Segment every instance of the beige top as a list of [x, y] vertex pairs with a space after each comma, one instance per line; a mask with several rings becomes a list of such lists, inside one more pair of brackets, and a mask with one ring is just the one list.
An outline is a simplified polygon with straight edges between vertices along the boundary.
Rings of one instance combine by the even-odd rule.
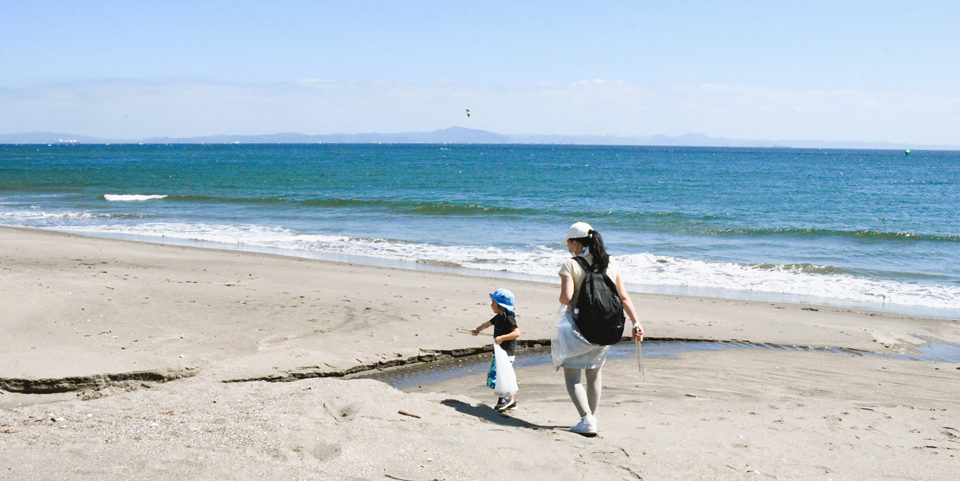
[[[572, 304], [575, 305], [578, 299], [580, 287], [585, 276], [585, 272], [578, 262], [571, 258], [567, 258], [559, 271], [559, 276], [564, 276], [571, 277], [574, 282], [574, 293], [572, 299]], [[610, 257], [608, 266], [605, 272], [607, 276], [611, 278], [616, 284], [621, 271], [616, 261]], [[583, 257], [592, 265], [593, 261], [592, 253]]]

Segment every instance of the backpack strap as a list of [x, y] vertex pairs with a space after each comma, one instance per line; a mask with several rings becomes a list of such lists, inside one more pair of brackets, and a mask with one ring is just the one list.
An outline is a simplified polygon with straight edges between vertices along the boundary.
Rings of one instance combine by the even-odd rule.
[[580, 256], [576, 256], [572, 258], [579, 263], [579, 265], [583, 268], [585, 272], [593, 272], [592, 267], [586, 259]]

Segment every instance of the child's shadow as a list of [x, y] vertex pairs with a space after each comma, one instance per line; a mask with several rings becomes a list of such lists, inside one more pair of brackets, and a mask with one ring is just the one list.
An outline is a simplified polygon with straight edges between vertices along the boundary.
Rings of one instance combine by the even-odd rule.
[[545, 426], [536, 424], [498, 412], [489, 406], [481, 404], [476, 406], [454, 399], [446, 399], [441, 402], [441, 404], [452, 408], [461, 413], [471, 415], [488, 422], [508, 426], [542, 430], [554, 430], [562, 427], [560, 426]]

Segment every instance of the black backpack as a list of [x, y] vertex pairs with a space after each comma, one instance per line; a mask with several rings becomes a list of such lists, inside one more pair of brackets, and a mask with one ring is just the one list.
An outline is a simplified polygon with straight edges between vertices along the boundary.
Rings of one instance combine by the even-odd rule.
[[586, 259], [579, 257], [573, 257], [585, 271], [585, 276], [579, 288], [579, 295], [573, 317], [578, 330], [586, 340], [593, 344], [604, 345], [612, 345], [620, 341], [623, 335], [625, 320], [622, 300], [618, 292], [615, 282], [607, 276], [604, 272], [600, 272], [588, 263]]

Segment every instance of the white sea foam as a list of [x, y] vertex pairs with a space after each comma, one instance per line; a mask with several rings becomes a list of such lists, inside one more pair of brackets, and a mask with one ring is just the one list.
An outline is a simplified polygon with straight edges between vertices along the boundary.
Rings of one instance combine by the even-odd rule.
[[802, 272], [795, 269], [767, 269], [741, 264], [682, 259], [648, 254], [639, 254], [619, 257], [627, 282], [658, 285], [666, 285], [710, 289], [719, 289], [823, 298], [873, 304], [877, 303], [910, 306], [918, 306], [939, 309], [960, 309], [960, 286], [919, 283], [861, 277], [848, 274], [826, 274]]
[[142, 201], [151, 200], [162, 199], [167, 197], [167, 195], [147, 195], [125, 194], [104, 194], [103, 196], [105, 200], [110, 201]]
[[[457, 265], [465, 268], [516, 273], [555, 279], [559, 267], [568, 255], [563, 248], [542, 246], [508, 249], [486, 246], [452, 246], [333, 235], [301, 234], [288, 229], [251, 225], [222, 225], [171, 223], [145, 223], [137, 225], [114, 225], [58, 228], [78, 232], [159, 237], [293, 251], [305, 251], [329, 254], [350, 255], [409, 262], [424, 262], [441, 265]], [[733, 263], [700, 261], [648, 254], [636, 254], [614, 257], [622, 266], [625, 282], [636, 285], [671, 286], [680, 288], [713, 289], [829, 299], [860, 303], [912, 306], [939, 309], [960, 309], [960, 286], [915, 283], [862, 277], [840, 273], [829, 274], [805, 272], [794, 269], [773, 269]]]
[[72, 212], [68, 211], [52, 212], [39, 210], [39, 207], [33, 206], [37, 210], [0, 212], [0, 222], [9, 225], [23, 225], [31, 221], [41, 220], [74, 219], [87, 219], [111, 217], [109, 214], [99, 214], [84, 212]]

